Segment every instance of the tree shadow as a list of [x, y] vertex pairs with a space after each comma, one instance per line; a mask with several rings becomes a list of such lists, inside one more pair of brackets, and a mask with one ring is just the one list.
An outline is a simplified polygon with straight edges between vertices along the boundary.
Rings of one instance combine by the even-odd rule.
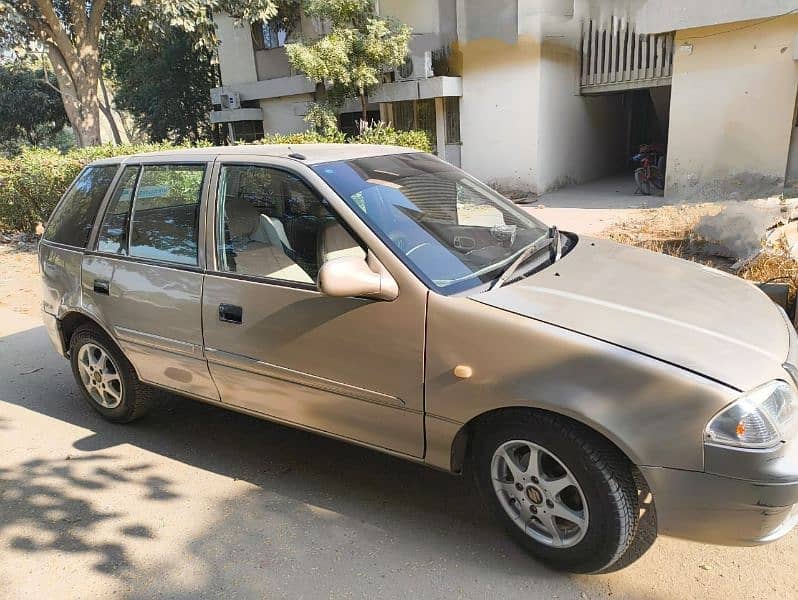
[[[72, 444], [93, 467], [90, 476], [77, 476], [70, 460], [31, 460], [0, 473], [2, 490], [14, 491], [3, 503], [16, 508], [2, 511], [0, 531], [23, 522], [50, 536], [43, 541], [33, 537], [12, 536], [11, 547], [31, 554], [51, 549], [97, 556], [94, 570], [114, 576], [131, 585], [130, 597], [205, 597], [234, 590], [243, 597], [325, 597], [355, 593], [370, 597], [458, 597], [505, 592], [511, 595], [535, 594], [537, 589], [566, 589], [578, 596], [581, 590], [596, 591], [598, 583], [557, 573], [532, 560], [495, 525], [482, 506], [468, 478], [459, 478], [384, 454], [163, 393], [148, 418], [123, 427], [105, 422], [86, 404], [76, 388], [67, 363], [53, 354], [43, 328], [39, 327], [3, 338], [14, 351], [14, 360], [0, 362], [0, 399], [92, 432]], [[98, 542], [90, 535], [105, 522], [122, 519], [124, 509], [106, 511], [77, 496], [122, 483], [133, 484], [141, 501], [154, 502], [147, 510], [158, 511], [158, 502], [187, 500], [200, 491], [186, 484], [177, 489], [164, 474], [164, 466], [114, 464], [114, 448], [126, 443], [183, 464], [247, 483], [246, 489], [216, 506], [211, 525], [172, 552], [175, 560], [140, 571], [124, 541], [135, 539], [156, 542], [158, 537], [142, 522], [117, 526], [118, 538]], [[175, 581], [176, 563], [201, 565], [204, 576], [189, 583]], [[60, 513], [37, 505], [40, 495]], [[43, 369], [35, 374], [23, 375], [34, 367]]]
[[[119, 574], [131, 570], [133, 566], [124, 547], [124, 536], [153, 538], [153, 534], [142, 524], [127, 526], [118, 541], [95, 541], [97, 530], [107, 521], [114, 521], [124, 516], [124, 512], [104, 510], [95, 506], [90, 499], [92, 493], [122, 482], [138, 487], [141, 498], [149, 500], [177, 498], [176, 494], [169, 490], [169, 482], [159, 477], [146, 476], [146, 472], [132, 476], [109, 466], [116, 458], [112, 455], [97, 453], [60, 460], [46, 459], [31, 459], [15, 466], [0, 468], [0, 499], [3, 509], [0, 513], [0, 539], [8, 535], [8, 545], [11, 549], [27, 553], [42, 553], [50, 551], [94, 556], [93, 570], [106, 574]], [[24, 535], [18, 532], [24, 527]]]

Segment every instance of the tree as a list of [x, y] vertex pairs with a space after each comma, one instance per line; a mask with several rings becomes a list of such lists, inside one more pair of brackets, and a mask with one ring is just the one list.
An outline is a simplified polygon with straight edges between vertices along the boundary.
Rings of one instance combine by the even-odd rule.
[[203, 47], [196, 49], [196, 35], [171, 27], [168, 31], [144, 31], [142, 36], [130, 37], [123, 31], [109, 35], [106, 40], [104, 57], [110, 77], [115, 85], [114, 98], [116, 107], [131, 114], [138, 127], [154, 141], [171, 140], [180, 143], [207, 139], [212, 135], [207, 113], [212, 109], [208, 90], [218, 85], [212, 52]]
[[31, 46], [44, 47], [54, 71], [66, 113], [73, 128], [79, 145], [86, 146], [100, 143], [100, 85], [102, 73], [101, 38], [116, 11], [123, 11], [133, 6], [137, 8], [147, 27], [167, 29], [170, 25], [196, 34], [199, 46], [213, 50], [217, 42], [212, 12], [228, 12], [246, 23], [269, 19], [277, 13], [277, 0], [196, 0], [189, 2], [177, 0], [113, 0], [110, 4], [105, 0], [0, 0], [0, 45], [21, 50]]
[[32, 146], [38, 145], [64, 128], [67, 118], [53, 76], [48, 77], [42, 69], [34, 70], [21, 65], [9, 66], [0, 65], [0, 142], [12, 142], [21, 139]]
[[384, 71], [402, 65], [406, 60], [411, 32], [411, 28], [394, 20], [377, 17], [373, 0], [307, 0], [305, 13], [330, 23], [330, 32], [311, 44], [300, 42], [286, 45], [288, 59], [294, 68], [304, 73], [314, 82], [323, 84], [329, 88], [331, 102], [339, 105], [345, 97], [360, 98], [363, 121], [367, 120], [367, 97], [370, 90], [381, 83]]

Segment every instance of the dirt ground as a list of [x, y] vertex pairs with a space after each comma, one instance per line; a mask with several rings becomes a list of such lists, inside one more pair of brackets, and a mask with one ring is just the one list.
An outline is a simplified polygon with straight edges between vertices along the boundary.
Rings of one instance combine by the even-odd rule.
[[16, 312], [27, 315], [36, 315], [40, 309], [41, 289], [35, 244], [19, 242], [8, 244], [0, 244], [0, 306], [4, 306]]

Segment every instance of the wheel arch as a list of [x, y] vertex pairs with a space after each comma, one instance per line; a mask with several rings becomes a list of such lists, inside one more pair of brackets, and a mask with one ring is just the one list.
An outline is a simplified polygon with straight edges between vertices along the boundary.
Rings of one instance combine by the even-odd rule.
[[472, 449], [472, 445], [474, 437], [479, 428], [488, 426], [491, 421], [520, 414], [543, 413], [576, 423], [591, 430], [628, 460], [631, 466], [637, 469], [640, 462], [631, 448], [596, 424], [585, 419], [539, 407], [519, 405], [498, 408], [485, 411], [475, 416], [460, 427], [453, 439], [451, 446], [451, 471], [458, 473], [462, 472]]
[[97, 328], [103, 332], [111, 339], [120, 351], [124, 354], [120, 346], [112, 332], [95, 318], [79, 310], [72, 310], [59, 317], [59, 328], [66, 353], [68, 354], [70, 341], [73, 334], [82, 325], [89, 324]]

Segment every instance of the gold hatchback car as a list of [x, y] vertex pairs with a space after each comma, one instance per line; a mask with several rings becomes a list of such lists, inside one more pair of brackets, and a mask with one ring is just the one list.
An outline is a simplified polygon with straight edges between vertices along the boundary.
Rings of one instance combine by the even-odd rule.
[[586, 573], [618, 569], [641, 555], [659, 533], [719, 544], [763, 544], [785, 535], [798, 521], [798, 454], [796, 400], [798, 339], [786, 315], [755, 287], [736, 278], [693, 263], [568, 233], [546, 226], [464, 172], [428, 154], [395, 147], [359, 145], [261, 146], [162, 152], [96, 161], [81, 172], [51, 216], [40, 246], [44, 321], [56, 349], [70, 360], [77, 383], [89, 404], [109, 421], [128, 422], [144, 414], [157, 388], [367, 446], [447, 471], [471, 474], [489, 509], [531, 554], [556, 568]]

